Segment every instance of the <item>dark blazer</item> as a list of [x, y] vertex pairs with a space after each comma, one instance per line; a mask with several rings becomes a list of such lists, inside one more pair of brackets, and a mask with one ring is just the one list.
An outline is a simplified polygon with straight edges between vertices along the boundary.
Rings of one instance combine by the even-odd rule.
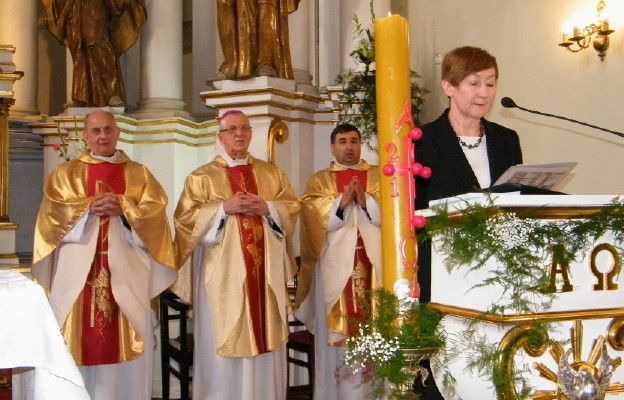
[[[448, 118], [448, 108], [438, 119], [421, 127], [423, 134], [421, 139], [415, 142], [415, 161], [432, 169], [432, 175], [429, 179], [416, 178], [416, 209], [427, 208], [429, 201], [480, 190], [478, 181], [464, 154]], [[482, 119], [484, 124], [491, 179], [492, 184], [511, 166], [522, 163], [522, 155], [518, 136], [516, 132], [495, 123]]]
[[[480, 190], [478, 180], [462, 150], [455, 133], [448, 119], [448, 108], [438, 119], [421, 127], [423, 133], [421, 139], [415, 142], [415, 161], [431, 168], [432, 174], [430, 178], [426, 179], [418, 177], [416, 181], [416, 197], [415, 202], [417, 210], [427, 208], [429, 201]], [[491, 180], [492, 184], [511, 166], [522, 163], [522, 155], [518, 137], [516, 132], [497, 124], [481, 119], [484, 124]], [[429, 243], [419, 243], [418, 260], [418, 271], [417, 275], [420, 286], [420, 301], [426, 303], [431, 300], [431, 249]], [[422, 386], [419, 379], [415, 380], [415, 391], [420, 394], [422, 399], [437, 400], [444, 400], [437, 388], [431, 372], [426, 381], [426, 386]], [[429, 370], [428, 359], [420, 364]]]
[[[481, 190], [478, 181], [461, 148], [456, 135], [449, 122], [447, 109], [438, 119], [421, 127], [423, 133], [421, 139], [415, 142], [415, 161], [431, 168], [432, 174], [430, 178], [426, 179], [418, 177], [416, 181], [416, 197], [415, 201], [416, 209], [427, 209], [429, 201]], [[522, 163], [522, 155], [518, 137], [516, 132], [500, 125], [482, 119], [484, 124], [491, 179], [493, 183], [511, 166]], [[421, 290], [420, 302], [429, 302], [431, 294], [430, 282], [431, 278], [430, 247], [427, 243], [419, 245], [418, 278]]]

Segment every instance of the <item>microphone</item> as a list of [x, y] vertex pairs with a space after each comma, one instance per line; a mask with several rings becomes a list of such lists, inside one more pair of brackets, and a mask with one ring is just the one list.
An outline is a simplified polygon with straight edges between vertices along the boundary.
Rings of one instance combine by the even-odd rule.
[[565, 117], [528, 109], [523, 107], [518, 106], [511, 98], [507, 97], [503, 97], [501, 100], [501, 105], [506, 108], [517, 108], [521, 110], [536, 114], [560, 119], [575, 123], [593, 128], [611, 133], [624, 138], [624, 134], [619, 132], [600, 127], [583, 122], [569, 118]]

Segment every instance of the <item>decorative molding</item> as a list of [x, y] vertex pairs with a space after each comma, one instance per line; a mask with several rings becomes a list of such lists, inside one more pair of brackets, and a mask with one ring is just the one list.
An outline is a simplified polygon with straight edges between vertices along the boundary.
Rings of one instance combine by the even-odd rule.
[[518, 324], [536, 321], [547, 322], [545, 321], [555, 322], [581, 319], [585, 320], [590, 319], [595, 319], [610, 318], [616, 316], [624, 316], [624, 308], [612, 308], [546, 312], [542, 313], [512, 314], [499, 315], [486, 312], [479, 310], [450, 306], [432, 302], [428, 305], [436, 312], [447, 315], [451, 315], [468, 319], [477, 319], [482, 321], [500, 324]]
[[267, 138], [267, 159], [271, 164], [275, 165], [274, 154], [274, 150], [275, 142], [281, 144], [288, 140], [289, 136], [289, 130], [287, 125], [283, 121], [277, 118], [272, 121], [270, 126]]

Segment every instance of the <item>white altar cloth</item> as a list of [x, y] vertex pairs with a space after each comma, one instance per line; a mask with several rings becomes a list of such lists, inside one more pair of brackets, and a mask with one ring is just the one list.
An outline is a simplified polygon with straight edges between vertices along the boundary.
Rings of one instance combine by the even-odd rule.
[[58, 400], [89, 399], [82, 377], [71, 355], [65, 345], [60, 331], [42, 287], [16, 271], [0, 269], [0, 368], [13, 368], [13, 400]]

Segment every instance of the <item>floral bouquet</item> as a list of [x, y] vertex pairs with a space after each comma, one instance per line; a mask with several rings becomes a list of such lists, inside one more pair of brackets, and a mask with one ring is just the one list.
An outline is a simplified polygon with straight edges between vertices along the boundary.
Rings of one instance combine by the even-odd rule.
[[74, 126], [73, 135], [71, 132], [63, 133], [60, 128], [60, 124], [56, 126], [61, 142], [53, 144], [53, 149], [57, 152], [58, 156], [62, 158], [66, 161], [69, 161], [79, 156], [87, 147], [87, 145], [83, 138], [79, 137], [78, 132], [78, 128], [76, 120], [74, 116]]
[[368, 317], [366, 321], [358, 324], [359, 335], [347, 339], [347, 347], [343, 362], [353, 373], [362, 372], [364, 379], [370, 382], [371, 394], [374, 399], [381, 399], [390, 394], [395, 398], [409, 398], [414, 396], [411, 392], [412, 383], [423, 369], [412, 363], [409, 354], [415, 350], [423, 354], [430, 355], [445, 344], [445, 333], [438, 330], [438, 324], [442, 317], [424, 304], [414, 302], [408, 310], [400, 311], [398, 299], [396, 295], [382, 288], [371, 291], [370, 304], [365, 304], [365, 310]]

